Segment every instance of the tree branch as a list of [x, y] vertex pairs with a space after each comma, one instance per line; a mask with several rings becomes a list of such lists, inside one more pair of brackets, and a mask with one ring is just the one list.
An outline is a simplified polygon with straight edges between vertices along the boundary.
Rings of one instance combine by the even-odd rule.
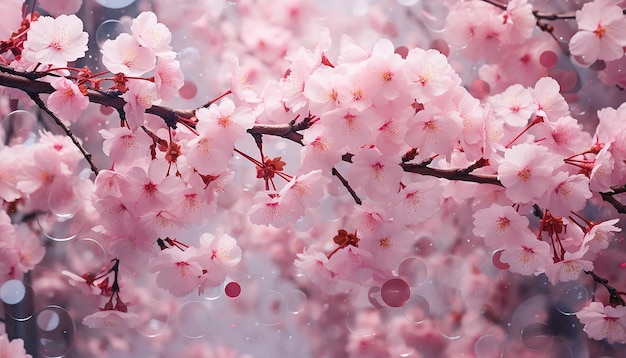
[[602, 278], [592, 271], [583, 271], [588, 275], [592, 276], [595, 282], [599, 283], [606, 288], [609, 293], [610, 297], [610, 304], [615, 305], [620, 304], [618, 305], [626, 306], [626, 302], [624, 300], [621, 296], [618, 290], [608, 284], [608, 279]]
[[[548, 20], [552, 21], [554, 20], [571, 19], [575, 19], [575, 14], [573, 13], [560, 14], [552, 13], [542, 13], [537, 10], [533, 10], [534, 17], [538, 20]], [[504, 11], [507, 9], [507, 5], [491, 0], [482, 0], [482, 1], [494, 6]]]
[[347, 180], [338, 172], [336, 168], [333, 167], [331, 173], [339, 179], [344, 186], [348, 191], [358, 205], [362, 205], [362, 201], [361, 200], [356, 193], [349, 184]]
[[53, 118], [57, 125], [61, 127], [74, 144], [80, 151], [89, 164], [92, 171], [97, 177], [99, 171], [93, 162], [91, 153], [87, 152], [79, 141], [68, 127], [51, 111], [41, 99], [38, 94], [30, 92], [26, 92], [29, 96], [37, 105], [41, 109]]

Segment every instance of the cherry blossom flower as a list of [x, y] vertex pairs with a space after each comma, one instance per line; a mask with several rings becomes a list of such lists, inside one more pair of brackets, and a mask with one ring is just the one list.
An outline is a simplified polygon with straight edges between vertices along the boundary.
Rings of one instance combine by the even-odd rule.
[[186, 295], [199, 286], [202, 281], [202, 266], [193, 258], [199, 254], [197, 248], [188, 248], [183, 252], [174, 247], [165, 250], [161, 250], [158, 256], [150, 260], [148, 270], [157, 273], [156, 280], [158, 287], [168, 290], [171, 294], [177, 297], [181, 297]]
[[225, 281], [227, 275], [234, 275], [236, 266], [241, 262], [242, 256], [242, 250], [238, 245], [237, 240], [228, 234], [220, 233], [214, 235], [207, 233], [200, 235], [200, 247], [195, 257], [196, 262], [198, 262], [206, 273], [202, 278], [202, 282], [199, 288], [201, 293], [206, 287], [214, 287], [219, 285]]
[[389, 197], [390, 194], [397, 192], [403, 172], [402, 168], [398, 164], [398, 160], [394, 156], [388, 155], [382, 155], [377, 148], [368, 147], [370, 148], [362, 148], [356, 152], [352, 160], [353, 163], [348, 170], [348, 178], [351, 185], [356, 189], [361, 189], [373, 200], [383, 200]]
[[0, 357], [15, 358], [32, 358], [31, 354], [26, 354], [26, 350], [24, 348], [24, 341], [20, 338], [15, 338], [9, 341], [7, 334], [3, 333], [0, 337]]
[[304, 213], [295, 210], [301, 210], [303, 206], [290, 206], [282, 201], [282, 197], [277, 194], [268, 195], [267, 193], [259, 192], [254, 197], [255, 204], [249, 209], [249, 218], [251, 223], [258, 225], [263, 225], [267, 226], [271, 225], [278, 228], [296, 221]]
[[589, 180], [586, 176], [579, 174], [570, 176], [565, 172], [559, 172], [553, 177], [554, 189], [548, 191], [549, 196], [543, 196], [548, 202], [544, 205], [553, 215], [565, 217], [569, 215], [571, 211], [576, 212], [583, 209], [587, 201], [593, 195], [589, 189]]
[[300, 210], [294, 209], [297, 212], [304, 212], [304, 208], [311, 208], [318, 207], [320, 199], [324, 196], [324, 187], [332, 180], [322, 175], [322, 170], [314, 170], [302, 175], [295, 176], [282, 188], [279, 194], [282, 198], [282, 203], [293, 208], [300, 206]]
[[626, 306], [605, 306], [600, 302], [592, 302], [586, 307], [576, 313], [576, 316], [584, 326], [583, 330], [591, 339], [600, 340], [606, 339], [609, 344], [626, 342]]
[[62, 163], [59, 154], [42, 147], [37, 147], [33, 149], [33, 161], [22, 166], [18, 174], [18, 179], [17, 188], [24, 193], [31, 194], [41, 188], [52, 184], [57, 177], [69, 176], [71, 173], [66, 165]]
[[27, 39], [24, 43], [24, 47], [25, 51], [30, 52], [35, 60], [43, 64], [51, 65], [55, 67], [65, 67], [68, 63], [84, 56], [87, 50], [88, 34], [83, 31], [83, 22], [75, 15], [61, 15], [55, 18], [47, 16], [41, 16], [35, 21], [31, 23]]
[[454, 71], [449, 64], [446, 57], [439, 52], [431, 49], [425, 51], [418, 48], [410, 50], [406, 58], [405, 74], [408, 80], [416, 83], [414, 97], [419, 99], [428, 98], [432, 96], [440, 96], [450, 89], [454, 86], [458, 86], [461, 82], [460, 78]]
[[366, 68], [362, 71], [363, 75], [368, 76], [372, 82], [370, 86], [374, 88], [376, 91], [380, 91], [381, 96], [373, 96], [372, 100], [380, 104], [384, 100], [396, 100], [402, 93], [401, 89], [406, 83], [405, 72], [401, 69], [405, 61], [395, 51], [393, 44], [389, 40], [383, 39], [376, 42], [373, 48], [371, 56], [367, 61]]
[[222, 140], [211, 128], [210, 124], [205, 125], [199, 123], [200, 128], [199, 136], [188, 142], [186, 146], [186, 155], [189, 165], [203, 175], [216, 175], [222, 172], [226, 167], [232, 156], [232, 152], [234, 144], [234, 140]]
[[303, 93], [305, 97], [309, 100], [309, 108], [316, 113], [323, 113], [329, 110], [337, 108], [340, 104], [339, 100], [340, 78], [338, 71], [342, 71], [344, 69], [339, 70], [323, 67], [321, 67], [311, 74], [306, 82]]
[[505, 188], [507, 197], [517, 203], [524, 203], [542, 197], [549, 188], [554, 169], [560, 166], [562, 159], [555, 155], [550, 153], [547, 148], [542, 146], [525, 143], [515, 146], [505, 151], [504, 160], [499, 164], [498, 171], [498, 176]]
[[155, 72], [154, 81], [158, 95], [162, 100], [167, 101], [172, 100], [177, 95], [178, 91], [184, 84], [184, 75], [180, 68], [180, 64], [177, 60], [163, 58], [159, 58], [156, 65]]
[[145, 110], [160, 102], [156, 90], [156, 86], [153, 82], [142, 80], [129, 80], [127, 84], [129, 90], [122, 95], [126, 103], [124, 106], [124, 111], [126, 116], [126, 120], [131, 130], [135, 131], [139, 127], [144, 124], [144, 116]]
[[140, 318], [136, 313], [123, 312], [116, 310], [102, 310], [84, 317], [82, 323], [90, 328], [99, 329], [104, 329], [115, 332], [125, 331], [129, 328], [132, 328], [136, 326], [140, 320]]
[[155, 68], [156, 57], [152, 51], [148, 48], [141, 46], [134, 37], [126, 33], [121, 33], [115, 40], [107, 39], [102, 46], [102, 61], [105, 67], [112, 73], [122, 73], [128, 76], [140, 76], [149, 71]]
[[82, 93], [78, 86], [74, 82], [63, 77], [59, 77], [54, 79], [51, 84], [55, 91], [48, 97], [47, 104], [50, 110], [63, 121], [68, 122], [76, 122], [81, 114], [87, 107], [89, 103], [88, 97]]
[[570, 39], [569, 48], [572, 54], [576, 56], [583, 56], [586, 63], [592, 63], [598, 59], [608, 61], [617, 60], [624, 56], [624, 52], [623, 47], [626, 46], [626, 34], [623, 30], [626, 25], [626, 17], [622, 12], [622, 8], [617, 5], [623, 2], [619, 0], [595, 0], [595, 1], [584, 4], [581, 10], [576, 11], [576, 20], [579, 31]]
[[78, 275], [72, 272], [66, 270], [62, 270], [61, 273], [67, 279], [69, 284], [77, 289], [81, 294], [86, 295], [95, 295], [93, 296], [99, 295], [101, 291], [93, 282], [89, 281], [84, 277]]
[[391, 202], [391, 212], [395, 221], [396, 220], [407, 225], [413, 225], [424, 221], [434, 215], [440, 207], [441, 197], [443, 192], [443, 188], [438, 180], [429, 180], [422, 182], [415, 182], [407, 184], [394, 198]]
[[337, 278], [355, 282], [364, 281], [371, 277], [372, 269], [370, 263], [373, 257], [371, 253], [364, 249], [350, 245], [337, 251], [328, 261], [327, 266], [331, 271], [335, 272]]
[[35, 268], [36, 265], [41, 262], [46, 252], [38, 237], [24, 226], [18, 226], [16, 233], [20, 239], [15, 241], [15, 245], [14, 248], [16, 256], [19, 261], [19, 269], [23, 272], [27, 272]]
[[534, 87], [531, 91], [534, 100], [535, 108], [535, 114], [551, 121], [555, 121], [564, 116], [569, 114], [569, 107], [563, 96], [560, 93], [560, 85], [556, 80], [550, 77], [543, 77], [537, 81]]
[[299, 275], [304, 276], [322, 290], [328, 294], [335, 294], [346, 291], [346, 287], [345, 283], [334, 278], [334, 272], [329, 269], [328, 264], [329, 259], [323, 253], [305, 248], [303, 252], [296, 255], [297, 257], [294, 264], [299, 270]]
[[620, 219], [612, 219], [593, 225], [589, 231], [585, 235], [583, 241], [583, 246], [585, 245], [589, 246], [589, 250], [594, 253], [607, 248], [614, 237], [616, 232], [621, 232], [621, 228], [615, 226]]
[[303, 133], [304, 137], [303, 142], [305, 145], [300, 155], [302, 166], [301, 170], [307, 170], [318, 169], [329, 170], [336, 164], [341, 161], [341, 153], [335, 148], [336, 146], [334, 140], [326, 134], [325, 128], [324, 128], [318, 123], [312, 125], [313, 126]]
[[229, 99], [222, 99], [219, 104], [215, 104], [207, 108], [201, 108], [196, 111], [196, 116], [198, 119], [198, 123], [196, 127], [199, 133], [206, 134], [219, 139], [228, 143], [234, 143], [235, 140], [245, 135], [247, 129], [253, 128], [255, 117], [251, 109], [245, 106], [235, 106], [234, 102]]
[[603, 192], [612, 192], [611, 186], [618, 184], [613, 182], [613, 173], [618, 171], [615, 170], [616, 162], [610, 150], [612, 143], [607, 143], [598, 153], [595, 157], [593, 163], [593, 167], [589, 175], [590, 183], [590, 188], [592, 191]]
[[529, 220], [525, 217], [519, 214], [515, 209], [510, 206], [502, 206], [497, 204], [493, 204], [488, 208], [482, 209], [475, 212], [473, 216], [474, 222], [473, 234], [479, 237], [483, 237], [487, 246], [493, 249], [497, 249], [508, 243], [513, 244], [521, 237], [532, 236], [532, 234], [528, 228]]
[[370, 144], [374, 141], [372, 126], [370, 125], [374, 119], [375, 115], [371, 110], [359, 111], [355, 109], [337, 108], [337, 109], [328, 111], [321, 116], [320, 121], [324, 126], [326, 136], [331, 137], [335, 143], [343, 143], [344, 146], [337, 148], [338, 150], [355, 151], [363, 145]]
[[21, 148], [17, 147], [6, 146], [1, 148], [0, 149], [0, 155], [3, 159], [0, 162], [0, 198], [7, 202], [12, 202], [21, 197], [22, 193], [17, 189], [18, 177], [15, 170], [18, 160], [18, 152]]
[[6, 40], [10, 37], [12, 33], [17, 31], [19, 29], [22, 18], [22, 12], [23, 0], [8, 0], [0, 2], [0, 11], [3, 15], [3, 20], [0, 24], [0, 40]]
[[147, 173], [143, 168], [137, 167], [131, 168], [128, 172], [128, 185], [121, 188], [126, 203], [134, 203], [136, 212], [142, 214], [147, 212], [161, 209], [173, 203], [179, 192], [183, 189], [181, 181], [173, 175], [167, 175], [169, 165], [165, 160], [161, 159], [151, 161]]
[[508, 2], [506, 10], [501, 16], [503, 19], [506, 29], [502, 41], [505, 43], [509, 43], [516, 44], [521, 42], [530, 38], [536, 25], [536, 20], [532, 12], [533, 8], [532, 4], [529, 4], [527, 0], [513, 0]]
[[592, 262], [583, 258], [587, 251], [587, 247], [583, 247], [582, 249], [573, 253], [565, 252], [563, 260], [558, 262], [546, 265], [544, 269], [545, 270], [545, 274], [553, 285], [555, 285], [559, 282], [566, 282], [576, 280], [583, 271], [591, 271], [595, 268]]
[[157, 56], [173, 58], [175, 54], [169, 45], [172, 36], [168, 28], [163, 24], [157, 22], [157, 16], [151, 11], [141, 12], [136, 18], [133, 19], [130, 29], [135, 38], [140, 45], [152, 50]]
[[408, 123], [409, 129], [405, 136], [405, 140], [410, 146], [420, 148], [420, 153], [426, 156], [434, 154], [440, 154], [449, 158], [452, 152], [456, 149], [458, 140], [463, 130], [463, 119], [457, 115], [448, 115], [447, 111], [443, 111], [437, 107], [431, 106], [426, 109], [421, 111], [413, 116]]
[[503, 92], [497, 95], [491, 96], [490, 101], [494, 114], [505, 121], [508, 125], [512, 126], [521, 127], [526, 125], [533, 112], [533, 99], [530, 90], [518, 84], [510, 86]]
[[539, 272], [543, 272], [543, 267], [553, 262], [550, 253], [550, 246], [547, 242], [535, 240], [537, 239], [531, 235], [518, 239], [515, 244], [505, 246], [504, 250], [501, 255], [501, 261], [510, 265], [510, 271], [524, 275], [530, 275]]
[[104, 140], [103, 143], [103, 152], [111, 158], [116, 165], [123, 164], [129, 165], [136, 159], [148, 156], [152, 142], [148, 136], [142, 131], [134, 132], [125, 127], [118, 127], [120, 128], [103, 129], [99, 131]]

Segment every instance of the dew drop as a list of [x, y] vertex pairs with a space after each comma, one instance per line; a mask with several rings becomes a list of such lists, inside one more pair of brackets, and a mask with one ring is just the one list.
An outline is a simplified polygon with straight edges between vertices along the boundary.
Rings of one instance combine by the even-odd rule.
[[185, 80], [183, 85], [179, 90], [179, 94], [181, 98], [188, 100], [195, 98], [195, 97], [197, 93], [197, 87], [194, 82], [186, 80]]
[[120, 9], [128, 6], [135, 2], [135, 0], [95, 0], [96, 2], [106, 8], [113, 9]]
[[501, 270], [507, 270], [511, 267], [508, 263], [502, 262], [501, 257], [501, 256], [504, 250], [500, 249], [493, 252], [492, 257], [492, 262], [495, 267]]
[[521, 335], [521, 339], [524, 345], [528, 348], [532, 350], [538, 351], [544, 349], [549, 345], [552, 340], [553, 336], [552, 332], [549, 326], [543, 323], [539, 322], [535, 322], [528, 325], [522, 330]]
[[417, 257], [410, 257], [403, 260], [398, 267], [398, 276], [405, 280], [408, 285], [414, 287], [422, 284], [426, 279], [428, 275], [428, 270], [426, 265], [423, 260]]
[[430, 305], [425, 297], [417, 295], [410, 298], [408, 302], [404, 305], [403, 310], [403, 314], [405, 318], [409, 321], [417, 324], [421, 323], [427, 319], [430, 313]]
[[279, 291], [269, 290], [260, 294], [255, 301], [255, 313], [258, 320], [263, 323], [269, 325], [274, 325], [282, 322], [283, 321], [286, 309], [283, 295]]
[[225, 287], [225, 293], [227, 296], [231, 298], [235, 298], [239, 296], [241, 292], [241, 288], [240, 284], [234, 281], [228, 283]]
[[79, 209], [79, 202], [71, 188], [64, 189], [60, 189], [51, 191], [48, 197], [48, 205], [49, 209], [52, 213], [58, 217], [63, 218], [70, 218], [74, 216]]
[[15, 145], [22, 144], [27, 146], [35, 143], [39, 137], [39, 128], [40, 126], [35, 115], [27, 111], [21, 110], [17, 110], [9, 113], [2, 120], [1, 125], [0, 138], [5, 145]]
[[477, 358], [498, 358], [502, 357], [503, 353], [503, 343], [500, 339], [495, 336], [491, 335], [484, 335], [478, 339], [474, 345], [474, 351]]
[[410, 288], [406, 281], [400, 278], [392, 278], [384, 283], [381, 288], [381, 295], [383, 302], [389, 306], [394, 307], [401, 307], [406, 304], [410, 297]]
[[0, 298], [4, 303], [4, 309], [5, 315], [17, 321], [25, 321], [31, 319], [34, 313], [34, 305], [28, 304], [20, 304], [24, 301], [29, 302], [34, 302], [35, 294], [33, 289], [30, 285], [19, 280], [7, 280], [0, 288]]
[[69, 266], [73, 272], [100, 272], [100, 270], [108, 264], [107, 254], [103, 246], [96, 240], [89, 238], [83, 238], [83, 239], [72, 241], [67, 247], [65, 252], [67, 261]]
[[555, 66], [558, 61], [558, 56], [555, 52], [551, 51], [547, 50], [549, 51], [545, 51], [540, 55], [539, 60], [540, 64], [545, 68], [551, 68]]
[[102, 47], [106, 40], [114, 40], [121, 34], [130, 32], [129, 26], [117, 20], [110, 19], [103, 22], [99, 25], [96, 31], [96, 41], [99, 47]]
[[109, 106], [104, 105], [100, 105], [100, 112], [104, 115], [109, 115], [113, 113], [114, 112], [114, 108]]
[[140, 318], [139, 324], [134, 328], [142, 335], [148, 337], [157, 337], [164, 333], [168, 329], [169, 317], [169, 311], [168, 306], [164, 303], [155, 299], [152, 299], [142, 305], [137, 306], [134, 311]]
[[0, 288], [0, 298], [5, 304], [14, 305], [22, 301], [26, 294], [26, 287], [22, 281], [18, 280], [9, 280], [4, 282]]
[[36, 321], [38, 330], [38, 349], [42, 357], [64, 357], [71, 349], [75, 340], [76, 330], [75, 323], [69, 312], [62, 307], [58, 306], [48, 306], [39, 312], [36, 317]]
[[190, 301], [183, 304], [178, 314], [178, 328], [181, 334], [189, 338], [200, 338], [207, 334], [211, 327], [212, 321], [210, 315], [210, 311], [208, 307], [205, 303], [198, 301]]
[[556, 309], [564, 315], [574, 315], [588, 304], [589, 298], [588, 291], [584, 286], [577, 282], [558, 283], [553, 289], [553, 302]]

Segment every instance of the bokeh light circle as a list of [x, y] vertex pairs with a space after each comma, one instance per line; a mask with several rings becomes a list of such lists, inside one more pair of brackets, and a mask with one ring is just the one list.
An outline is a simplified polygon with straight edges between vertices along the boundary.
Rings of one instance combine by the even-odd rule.
[[384, 303], [391, 307], [402, 307], [409, 300], [411, 292], [409, 285], [403, 279], [399, 278], [393, 278], [388, 280], [382, 285], [381, 290], [381, 296]]
[[76, 326], [73, 319], [67, 310], [59, 306], [51, 305], [38, 312], [36, 318], [38, 333], [38, 349], [42, 357], [54, 358], [63, 357], [72, 349], [76, 334]]

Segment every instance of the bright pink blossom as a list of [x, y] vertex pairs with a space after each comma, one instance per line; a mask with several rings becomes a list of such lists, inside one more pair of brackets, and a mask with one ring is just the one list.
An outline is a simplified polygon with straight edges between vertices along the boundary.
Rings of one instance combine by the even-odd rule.
[[583, 241], [583, 245], [588, 245], [591, 252], [596, 253], [608, 247], [611, 241], [614, 237], [616, 232], [621, 232], [621, 228], [615, 226], [620, 219], [612, 219], [600, 223], [594, 224], [591, 228], [585, 235]]
[[506, 245], [501, 255], [501, 261], [510, 265], [510, 271], [524, 275], [531, 275], [537, 272], [543, 272], [543, 268], [547, 265], [553, 262], [550, 253], [551, 249], [549, 244], [543, 241], [539, 241], [531, 235], [527, 235], [522, 238], [515, 240], [516, 244]]
[[3, 20], [0, 24], [0, 41], [4, 40], [8, 40], [12, 33], [17, 31], [20, 25], [22, 18], [22, 12], [23, 0], [6, 0], [1, 2], [0, 3], [0, 13], [3, 14]]
[[24, 44], [25, 51], [31, 52], [35, 60], [43, 64], [50, 65], [57, 67], [65, 67], [68, 63], [84, 56], [87, 50], [88, 34], [83, 31], [83, 22], [75, 15], [61, 15], [55, 19], [47, 16], [43, 16], [31, 23], [30, 29], [28, 33], [28, 37]]
[[50, 110], [64, 122], [76, 122], [81, 114], [87, 107], [89, 103], [88, 97], [83, 94], [79, 88], [74, 82], [63, 77], [57, 77], [50, 83], [55, 90], [48, 98], [47, 103]]
[[7, 336], [4, 332], [0, 337], [0, 357], [13, 358], [32, 358], [31, 354], [26, 354], [24, 347], [24, 341], [20, 338], [16, 338], [9, 340]]
[[473, 234], [479, 237], [483, 237], [487, 246], [492, 249], [497, 249], [502, 247], [508, 243], [514, 243], [523, 236], [533, 235], [528, 228], [529, 220], [525, 217], [521, 215], [511, 206], [503, 206], [496, 204], [492, 204], [489, 208], [481, 209], [474, 213], [474, 225]]
[[569, 48], [572, 54], [576, 56], [583, 56], [585, 63], [592, 63], [598, 59], [609, 61], [620, 59], [624, 54], [623, 46], [626, 46], [626, 33], [624, 29], [626, 26], [626, 16], [622, 12], [622, 8], [618, 5], [623, 2], [620, 0], [595, 0], [595, 1], [584, 4], [581, 10], [576, 11], [576, 19], [579, 30], [571, 39], [569, 44]]
[[99, 131], [104, 140], [103, 145], [103, 152], [110, 157], [113, 162], [117, 164], [124, 164], [129, 165], [136, 159], [146, 157], [150, 152], [151, 139], [142, 131], [134, 132], [124, 126], [119, 128], [103, 129]]
[[185, 296], [199, 286], [202, 280], [202, 266], [192, 258], [198, 254], [197, 248], [189, 248], [184, 251], [180, 251], [176, 246], [165, 250], [161, 250], [158, 256], [150, 260], [148, 271], [157, 273], [156, 282], [159, 287], [167, 290], [173, 295], [177, 297]]
[[113, 73], [122, 73], [129, 76], [140, 76], [149, 71], [154, 69], [156, 58], [153, 52], [149, 48], [143, 47], [139, 44], [135, 38], [128, 34], [122, 32], [115, 40], [107, 39], [102, 46], [102, 61], [106, 68]]
[[626, 342], [626, 306], [605, 306], [600, 302], [592, 302], [586, 307], [576, 314], [576, 316], [584, 326], [583, 330], [591, 339], [600, 340], [606, 339], [609, 344]]
[[102, 310], [84, 317], [82, 323], [90, 328], [99, 329], [103, 329], [115, 332], [125, 331], [129, 328], [135, 327], [138, 323], [140, 319], [138, 315], [134, 313], [124, 312], [116, 310]]
[[214, 235], [207, 233], [200, 235], [200, 247], [195, 259], [206, 272], [202, 278], [201, 284], [199, 288], [201, 293], [206, 287], [214, 287], [224, 282], [227, 276], [236, 274], [236, 267], [240, 264], [242, 257], [242, 250], [238, 244], [236, 239], [227, 234], [221, 233]]
[[162, 100], [167, 101], [171, 100], [178, 94], [178, 90], [184, 85], [184, 75], [180, 68], [180, 63], [176, 60], [164, 58], [159, 58], [156, 65], [155, 71], [154, 82], [159, 96]]
[[169, 45], [172, 36], [168, 28], [163, 24], [157, 22], [157, 16], [151, 11], [141, 12], [136, 18], [133, 19], [130, 29], [133, 35], [139, 44], [144, 47], [152, 50], [157, 55], [172, 58], [176, 55], [171, 50], [173, 49]]
[[513, 147], [505, 151], [504, 159], [500, 164], [498, 168], [498, 176], [505, 188], [507, 197], [514, 202], [519, 203], [525, 203], [538, 198], [542, 197], [549, 188], [552, 176], [555, 169], [561, 165], [561, 158], [549, 152], [546, 147], [534, 144], [524, 143]]
[[555, 285], [559, 282], [566, 282], [578, 279], [580, 275], [583, 271], [591, 271], [595, 268], [592, 262], [583, 258], [583, 257], [587, 251], [587, 247], [574, 253], [565, 252], [563, 260], [555, 263], [549, 264], [545, 266], [545, 274], [553, 285]]
[[144, 124], [144, 118], [145, 110], [160, 102], [156, 90], [156, 86], [153, 82], [142, 80], [129, 80], [127, 84], [129, 90], [122, 95], [126, 103], [124, 106], [124, 111], [126, 116], [126, 120], [131, 130], [135, 131], [138, 128]]

